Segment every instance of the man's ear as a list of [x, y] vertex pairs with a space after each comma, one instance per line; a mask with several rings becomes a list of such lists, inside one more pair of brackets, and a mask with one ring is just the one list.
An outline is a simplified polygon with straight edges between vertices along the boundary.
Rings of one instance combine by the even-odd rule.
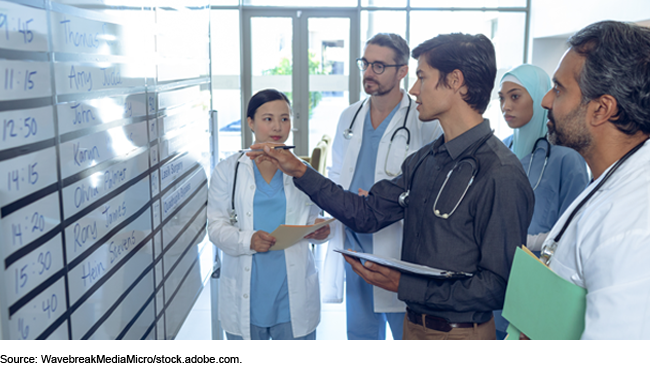
[[398, 68], [398, 79], [401, 80], [408, 74], [408, 65], [404, 65]]
[[460, 70], [456, 69], [448, 74], [447, 75], [447, 84], [454, 92], [458, 92], [464, 86], [465, 86], [463, 73]]
[[594, 127], [602, 125], [612, 120], [618, 119], [618, 106], [617, 101], [612, 95], [605, 94], [598, 98], [592, 100], [588, 109], [590, 114], [589, 123]]

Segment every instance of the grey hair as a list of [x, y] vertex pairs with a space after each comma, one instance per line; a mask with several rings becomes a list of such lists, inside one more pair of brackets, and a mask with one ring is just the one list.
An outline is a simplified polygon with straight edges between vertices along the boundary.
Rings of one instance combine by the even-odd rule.
[[371, 44], [391, 48], [394, 52], [394, 59], [395, 63], [400, 65], [404, 65], [408, 64], [408, 60], [410, 52], [410, 49], [406, 41], [400, 36], [396, 34], [392, 33], [378, 33], [366, 42], [366, 47]]
[[578, 32], [569, 39], [568, 43], [573, 51], [586, 59], [582, 69], [576, 79], [581, 90], [583, 104], [605, 95], [610, 95], [616, 99], [618, 107], [618, 112], [610, 121], [622, 132], [629, 135], [636, 134], [639, 130], [646, 134], [650, 134], [650, 29], [631, 24], [613, 21], [604, 21], [589, 25]]

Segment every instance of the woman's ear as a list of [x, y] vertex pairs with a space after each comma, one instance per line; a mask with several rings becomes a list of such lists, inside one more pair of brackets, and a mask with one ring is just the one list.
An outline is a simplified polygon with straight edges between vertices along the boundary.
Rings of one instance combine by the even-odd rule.
[[252, 118], [248, 117], [247, 118], [247, 123], [250, 129], [254, 132], [254, 127], [253, 129], [254, 123], [254, 122]]

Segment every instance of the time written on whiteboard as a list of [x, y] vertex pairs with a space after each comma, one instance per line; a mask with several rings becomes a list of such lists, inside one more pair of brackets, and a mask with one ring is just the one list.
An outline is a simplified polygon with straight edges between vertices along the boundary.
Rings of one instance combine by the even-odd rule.
[[39, 174], [37, 168], [39, 162], [30, 162], [25, 166], [14, 168], [7, 172], [7, 191], [20, 191], [23, 185], [37, 185], [39, 178]]
[[46, 10], [20, 5], [15, 2], [0, 1], [0, 49], [44, 52], [48, 52], [48, 39], [47, 32], [48, 26]]
[[38, 132], [38, 121], [34, 118], [28, 115], [28, 117], [16, 119], [3, 119], [3, 125], [2, 142], [7, 141], [13, 139], [27, 139], [31, 136], [36, 136]]
[[12, 110], [0, 112], [0, 151], [8, 148], [17, 147], [49, 139], [54, 138], [53, 107], [51, 106], [29, 109]]
[[36, 85], [34, 76], [39, 72], [35, 70], [25, 69], [19, 69], [9, 68], [5, 67], [4, 70], [4, 90], [9, 91], [18, 89], [26, 91], [34, 89]]
[[57, 180], [56, 160], [55, 147], [50, 147], [39, 151], [0, 162], [0, 176], [3, 180], [0, 184], [1, 201], [3, 205], [9, 204], [56, 182]]
[[0, 60], [0, 98], [7, 100], [12, 100], [24, 98], [31, 98], [49, 96], [51, 92], [49, 63], [45, 62], [40, 62], [4, 60]]

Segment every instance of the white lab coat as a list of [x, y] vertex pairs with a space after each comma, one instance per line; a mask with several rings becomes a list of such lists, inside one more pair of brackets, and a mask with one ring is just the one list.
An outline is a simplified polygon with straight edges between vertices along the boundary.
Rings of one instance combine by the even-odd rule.
[[[207, 211], [209, 236], [211, 241], [223, 251], [223, 258], [219, 289], [219, 319], [225, 331], [250, 340], [250, 296], [252, 256], [256, 251], [250, 249], [251, 238], [254, 233], [253, 226], [253, 204], [256, 187], [252, 162], [246, 155], [240, 156], [236, 154], [222, 161], [216, 166], [210, 182]], [[320, 320], [320, 301], [318, 275], [308, 240], [303, 240], [285, 250], [287, 276], [292, 328], [295, 337], [302, 337], [315, 330]], [[313, 224], [320, 210], [307, 196], [295, 187], [291, 177], [283, 175], [286, 200], [286, 224], [295, 225]], [[238, 215], [238, 223], [233, 226], [230, 222], [232, 188], [237, 159], [239, 164], [235, 197], [235, 209]], [[325, 241], [312, 241], [318, 244]]]
[[[329, 178], [346, 189], [350, 187], [362, 141], [364, 121], [369, 110], [369, 102], [365, 103], [357, 116], [353, 126], [353, 136], [349, 140], [343, 137], [343, 133], [349, 126], [362, 101], [358, 101], [347, 108], [341, 114], [332, 148], [332, 166], [328, 172]], [[331, 251], [336, 248], [340, 249], [344, 247], [345, 236], [344, 227], [339, 221], [332, 225], [332, 239], [330, 239], [324, 264], [322, 285], [323, 301], [327, 303], [339, 303], [343, 300], [344, 260], [341, 254]], [[442, 134], [442, 129], [437, 121], [421, 122], [418, 117], [417, 104], [412, 100], [406, 125], [410, 132], [411, 139], [407, 154], [410, 155]], [[402, 98], [400, 106], [387, 127], [380, 142], [376, 161], [374, 181], [393, 178], [384, 171], [391, 138], [396, 129], [402, 127], [409, 102], [409, 97], [406, 91], [402, 89]], [[400, 258], [401, 252], [403, 224], [401, 220], [373, 234], [373, 253], [380, 256], [395, 258]], [[374, 311], [378, 313], [405, 312], [405, 303], [397, 299], [398, 294], [373, 286]], [[388, 165], [400, 167], [405, 156], [405, 145], [392, 145]]]
[[[590, 198], [573, 219], [561, 239], [551, 260], [550, 268], [566, 280], [587, 289], [585, 323], [582, 339], [650, 339], [650, 266], [647, 261], [650, 256], [650, 161], [650, 142], [646, 141], [645, 145], [620, 166], [598, 192]], [[558, 234], [569, 216], [589, 192], [594, 189], [606, 174], [605, 172], [574, 200], [551, 230], [544, 245], [549, 245]]]

